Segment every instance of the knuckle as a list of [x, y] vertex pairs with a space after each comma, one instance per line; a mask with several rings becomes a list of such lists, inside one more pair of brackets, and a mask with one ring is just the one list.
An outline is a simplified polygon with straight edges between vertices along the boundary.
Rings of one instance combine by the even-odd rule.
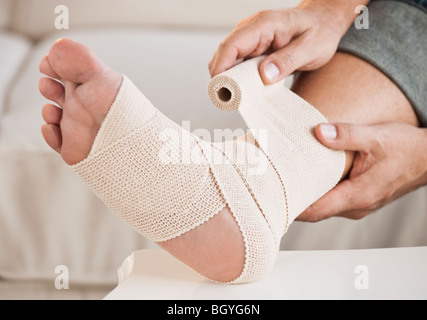
[[359, 131], [357, 127], [352, 125], [345, 127], [340, 127], [339, 131], [340, 131], [341, 136], [351, 144], [353, 144], [358, 141], [359, 135]]
[[323, 217], [321, 213], [319, 208], [316, 209], [314, 208], [311, 210], [310, 211], [308, 223], [309, 222], [315, 223], [320, 221], [323, 220]]
[[264, 17], [273, 23], [277, 23], [282, 21], [282, 14], [277, 11], [268, 11], [266, 15]]
[[236, 29], [242, 28], [243, 27], [247, 25], [263, 19], [267, 16], [268, 17], [272, 11], [273, 10], [262, 10], [250, 16], [239, 21], [236, 27]]
[[231, 39], [227, 38], [223, 40], [222, 40], [219, 45], [219, 49], [222, 50], [228, 47], [229, 45], [230, 40]]
[[239, 21], [238, 22], [235, 27], [234, 30], [235, 31], [240, 29], [250, 23], [254, 17], [255, 16], [250, 16], [252, 17], [248, 17], [243, 19]]
[[365, 210], [372, 210], [370, 211], [377, 209], [379, 201], [379, 197], [378, 197], [377, 193], [371, 193], [373, 192], [366, 194], [362, 200], [360, 200], [360, 202], [358, 206], [358, 209]]
[[355, 220], [360, 220], [364, 218], [369, 215], [371, 211], [365, 210], [364, 211], [360, 211], [352, 214], [350, 217], [350, 219]]
[[251, 20], [254, 21], [261, 23], [276, 26], [283, 22], [283, 17], [281, 13], [275, 10], [265, 10], [259, 12], [255, 14]]
[[350, 193], [346, 193], [347, 205], [347, 211], [357, 212], [366, 210], [375, 204], [376, 200], [372, 194], [371, 190], [367, 190], [365, 181], [362, 183], [354, 184]]
[[387, 130], [379, 129], [378, 129], [374, 139], [373, 138], [371, 148], [375, 150], [384, 150], [389, 139]]
[[271, 45], [271, 39], [267, 36], [263, 36], [260, 40], [257, 47], [254, 51], [253, 53], [256, 57], [257, 56], [267, 51]]
[[232, 38], [228, 38], [224, 40], [220, 42], [220, 43], [217, 50], [217, 56], [223, 56], [235, 51], [238, 45], [234, 39]]
[[370, 151], [378, 151], [383, 149], [383, 144], [382, 140], [378, 137], [376, 137], [371, 140], [370, 147], [369, 146]]
[[288, 69], [292, 69], [295, 65], [295, 58], [291, 53], [287, 52], [282, 52], [284, 53], [281, 53], [277, 60], [278, 67], [282, 70]]
[[317, 210], [313, 207], [309, 207], [304, 211], [305, 212], [298, 217], [303, 221], [312, 223], [317, 222], [320, 220], [318, 210]]
[[320, 217], [314, 212], [312, 213], [308, 216], [307, 217], [305, 221], [307, 222], [314, 223], [315, 223], [320, 221]]
[[227, 37], [221, 41], [218, 47], [217, 52], [216, 54], [226, 52], [224, 51], [234, 50], [240, 45], [241, 39], [241, 34], [237, 32], [233, 32]]
[[257, 18], [269, 17], [274, 16], [275, 12], [274, 10], [262, 10], [258, 12], [254, 15]]

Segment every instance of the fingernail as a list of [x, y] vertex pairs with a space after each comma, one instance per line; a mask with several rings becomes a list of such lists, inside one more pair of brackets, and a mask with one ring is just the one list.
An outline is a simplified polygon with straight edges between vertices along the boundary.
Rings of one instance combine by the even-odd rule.
[[335, 140], [337, 137], [337, 130], [335, 125], [331, 124], [321, 124], [320, 127], [323, 137], [329, 140]]
[[280, 71], [278, 67], [273, 63], [268, 63], [264, 68], [264, 74], [266, 78], [270, 81], [275, 81], [280, 75]]

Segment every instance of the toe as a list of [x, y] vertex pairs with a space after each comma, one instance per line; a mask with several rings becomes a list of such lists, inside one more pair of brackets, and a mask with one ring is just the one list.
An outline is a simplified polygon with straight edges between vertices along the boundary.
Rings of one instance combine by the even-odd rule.
[[90, 49], [83, 45], [70, 39], [65, 38], [61, 38], [54, 43], [51, 48], [48, 57], [51, 66], [61, 78], [78, 84], [87, 82], [95, 75], [99, 73], [104, 67], [104, 63], [92, 53]]
[[60, 154], [62, 142], [62, 137], [60, 127], [56, 125], [50, 124], [44, 124], [41, 129], [42, 131], [43, 136], [47, 144], [53, 149]]
[[47, 99], [53, 101], [59, 105], [61, 106], [64, 104], [65, 94], [65, 90], [63, 85], [57, 81], [54, 80], [50, 78], [41, 78], [39, 82], [39, 90], [42, 95]]
[[44, 56], [39, 65], [39, 68], [40, 72], [50, 77], [60, 80], [60, 76], [58, 75], [51, 65], [47, 54], [46, 56]]
[[59, 125], [62, 118], [62, 109], [61, 109], [54, 105], [50, 104], [45, 104], [42, 109], [42, 114], [44, 121], [48, 124], [50, 124]]

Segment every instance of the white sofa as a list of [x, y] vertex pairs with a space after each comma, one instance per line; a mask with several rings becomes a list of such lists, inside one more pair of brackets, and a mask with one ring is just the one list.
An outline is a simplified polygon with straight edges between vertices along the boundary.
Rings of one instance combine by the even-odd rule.
[[[38, 63], [56, 38], [69, 37], [82, 42], [90, 47], [109, 64], [132, 79], [156, 106], [175, 121], [191, 120], [191, 129], [245, 128], [237, 113], [222, 113], [211, 106], [206, 93], [206, 86], [209, 80], [207, 65], [216, 47], [240, 19], [262, 9], [293, 6], [300, 1], [198, 0], [125, 0], [78, 0], [68, 1], [46, 0], [0, 0], [0, 257], [0, 298], [99, 298], [106, 294], [117, 282], [116, 271], [125, 257], [136, 249], [156, 247], [153, 243], [139, 235], [109, 211], [45, 144], [40, 133], [41, 118], [40, 110], [45, 101], [37, 91], [39, 74]], [[294, 223], [283, 239], [282, 249], [346, 249], [427, 245], [427, 188], [422, 188], [365, 219], [356, 221], [335, 218], [316, 224]], [[53, 286], [56, 265], [66, 265], [70, 273], [70, 290], [57, 291]], [[69, 8], [70, 30], [54, 29], [55, 7], [64, 4]]]

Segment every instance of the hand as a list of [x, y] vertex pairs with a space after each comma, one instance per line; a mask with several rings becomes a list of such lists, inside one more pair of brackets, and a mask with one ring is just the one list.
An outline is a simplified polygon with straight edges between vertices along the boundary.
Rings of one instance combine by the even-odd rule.
[[260, 65], [259, 70], [261, 77], [266, 84], [272, 84], [284, 78], [297, 70], [313, 70], [319, 68], [328, 62], [336, 51], [339, 41], [355, 17], [354, 8], [355, 1], [360, 5], [369, 1], [354, 0], [338, 1], [334, 0], [320, 1], [314, 1], [306, 0], [297, 8], [273, 11], [263, 11], [241, 21], [230, 35], [220, 45], [209, 64], [210, 73], [212, 77], [227, 70], [245, 59], [255, 57], [267, 53], [271, 53]]
[[[355, 219], [360, 219], [405, 194], [427, 184], [427, 129], [421, 129], [410, 125], [399, 123], [389, 123], [377, 125], [367, 126], [344, 124], [322, 124], [315, 128], [316, 137], [326, 146], [338, 150], [348, 150], [357, 151], [349, 176], [323, 197], [316, 202], [300, 215], [297, 220], [316, 222], [334, 216], [340, 216]], [[334, 129], [336, 128], [337, 135], [334, 140]], [[333, 133], [328, 135], [327, 131]]]

